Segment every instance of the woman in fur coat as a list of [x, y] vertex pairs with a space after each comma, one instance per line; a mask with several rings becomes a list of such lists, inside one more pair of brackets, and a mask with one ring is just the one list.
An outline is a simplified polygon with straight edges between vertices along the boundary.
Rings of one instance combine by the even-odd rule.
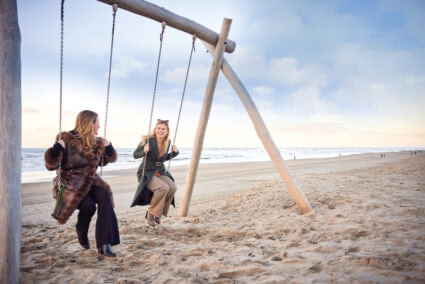
[[[75, 209], [79, 209], [76, 229], [79, 242], [83, 248], [90, 249], [90, 244], [87, 235], [91, 219], [95, 212], [97, 203], [98, 214], [95, 235], [98, 252], [103, 255], [112, 257], [117, 256], [110, 247], [120, 243], [118, 224], [114, 209], [112, 192], [109, 186], [96, 172], [98, 166], [104, 166], [109, 163], [117, 161], [117, 154], [111, 143], [107, 140], [97, 136], [99, 127], [98, 115], [94, 112], [87, 109], [78, 114], [74, 130], [58, 134], [55, 144], [45, 152], [45, 161], [47, 169], [52, 171], [60, 168], [58, 175], [54, 180], [53, 196], [57, 201], [57, 205], [52, 216], [57, 219], [60, 224], [65, 224], [73, 213]], [[60, 187], [58, 183], [58, 177], [60, 177]]]
[[161, 216], [167, 216], [170, 205], [171, 203], [175, 208], [174, 195], [177, 189], [172, 176], [170, 172], [166, 171], [164, 162], [177, 156], [180, 153], [175, 145], [172, 146], [172, 152], [168, 153], [170, 146], [168, 120], [162, 120], [158, 119], [156, 125], [151, 134], [142, 137], [142, 140], [133, 154], [135, 159], [143, 157], [146, 161], [144, 175], [142, 178], [144, 160], [140, 165], [137, 174], [139, 185], [137, 190], [131, 207], [138, 205], [149, 205], [146, 216], [148, 224], [152, 226], [156, 224], [160, 224], [160, 220]]

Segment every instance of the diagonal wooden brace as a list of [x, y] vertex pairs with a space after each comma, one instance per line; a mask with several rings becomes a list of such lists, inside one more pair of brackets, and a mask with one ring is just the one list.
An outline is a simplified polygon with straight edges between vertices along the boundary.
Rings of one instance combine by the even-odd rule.
[[[310, 204], [303, 192], [299, 189], [294, 180], [291, 176], [278, 148], [275, 144], [264, 122], [257, 109], [248, 92], [225, 58], [223, 56], [221, 70], [239, 96], [253, 123], [259, 137], [275, 166], [281, 177], [287, 187], [289, 192], [295, 201], [302, 213], [308, 212], [311, 208]], [[203, 41], [204, 44], [213, 57], [215, 53], [215, 47]]]

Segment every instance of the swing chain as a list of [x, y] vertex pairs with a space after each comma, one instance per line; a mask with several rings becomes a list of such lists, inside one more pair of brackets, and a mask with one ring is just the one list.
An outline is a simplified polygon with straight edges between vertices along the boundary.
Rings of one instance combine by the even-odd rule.
[[[110, 55], [109, 64], [108, 77], [107, 90], [106, 107], [105, 112], [104, 133], [104, 137], [102, 138], [106, 139], [107, 122], [109, 105], [110, 90], [111, 76], [112, 63], [113, 53], [114, 38], [115, 30], [115, 25], [116, 13], [118, 9], [118, 6], [115, 2], [112, 6], [113, 10], [113, 20], [112, 27], [111, 42]], [[103, 171], [102, 163], [103, 165], [104, 153], [101, 157], [100, 166], [100, 177], [101, 175], [102, 177]]]
[[192, 44], [192, 48], [190, 54], [190, 56], [185, 79], [184, 86], [182, 94], [178, 116], [173, 141], [171, 149], [171, 155], [168, 163], [167, 172], [168, 172], [170, 167], [172, 156], [173, 150], [173, 146], [175, 145], [177, 134], [180, 119], [183, 103], [185, 94], [188, 78], [190, 68], [192, 59], [193, 52], [195, 51], [195, 44], [196, 36], [197, 35], [193, 34], [192, 39], [193, 39]]
[[[162, 51], [163, 37], [165, 30], [166, 26], [166, 22], [162, 22], [161, 25], [160, 41], [160, 45], [158, 57], [157, 64], [155, 79], [153, 94], [151, 109], [149, 124], [147, 139], [147, 145], [149, 145], [149, 141], [151, 129], [153, 113], [154, 108], [156, 91], [158, 78], [160, 63], [161, 55]], [[146, 164], [146, 156], [145, 156], [143, 164], [142, 177], [143, 178], [144, 176]]]
[[[62, 137], [61, 138], [62, 127], [62, 97], [63, 91], [63, 62], [64, 32], [64, 1], [66, 0], [62, 0], [61, 3], [61, 31], [60, 52], [60, 77], [59, 98], [59, 141]], [[59, 161], [59, 163], [58, 167], [56, 171], [57, 175], [57, 187], [59, 191], [61, 187], [61, 175], [62, 161]]]
[[162, 22], [161, 25], [162, 31], [161, 29], [160, 38], [161, 43], [163, 39], [163, 35], [166, 27], [166, 22]]

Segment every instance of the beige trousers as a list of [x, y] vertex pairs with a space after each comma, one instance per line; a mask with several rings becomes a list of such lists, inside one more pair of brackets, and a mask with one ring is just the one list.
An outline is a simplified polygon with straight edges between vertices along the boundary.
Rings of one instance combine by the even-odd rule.
[[149, 213], [156, 217], [160, 217], [161, 215], [166, 216], [168, 215], [168, 211], [172, 200], [177, 189], [175, 184], [169, 177], [161, 175], [162, 176], [154, 176], [151, 180], [147, 186], [153, 193], [153, 196], [149, 208]]

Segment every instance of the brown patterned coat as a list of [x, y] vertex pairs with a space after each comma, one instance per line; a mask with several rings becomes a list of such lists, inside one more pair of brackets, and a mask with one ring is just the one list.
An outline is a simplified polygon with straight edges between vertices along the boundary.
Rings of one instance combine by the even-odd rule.
[[[62, 184], [66, 185], [63, 195], [63, 203], [61, 212], [58, 218], [59, 224], [65, 224], [78, 206], [80, 202], [90, 190], [92, 185], [105, 187], [110, 193], [112, 204], [113, 202], [112, 192], [108, 184], [104, 181], [96, 173], [97, 167], [100, 165], [102, 154], [103, 156], [102, 166], [117, 160], [117, 152], [112, 148], [112, 153], [107, 154], [102, 138], [96, 138], [96, 144], [93, 150], [84, 149], [82, 142], [77, 132], [72, 131], [70, 132], [62, 132], [61, 138], [65, 143], [65, 150], [61, 152], [58, 156], [53, 155], [53, 147], [48, 149], [44, 155], [46, 167], [49, 171], [57, 170], [60, 161], [62, 161], [61, 170], [61, 176]], [[57, 176], [52, 183], [54, 183], [53, 192], [53, 196], [56, 200], [58, 193], [57, 182]], [[60, 139], [58, 134], [56, 140]]]

